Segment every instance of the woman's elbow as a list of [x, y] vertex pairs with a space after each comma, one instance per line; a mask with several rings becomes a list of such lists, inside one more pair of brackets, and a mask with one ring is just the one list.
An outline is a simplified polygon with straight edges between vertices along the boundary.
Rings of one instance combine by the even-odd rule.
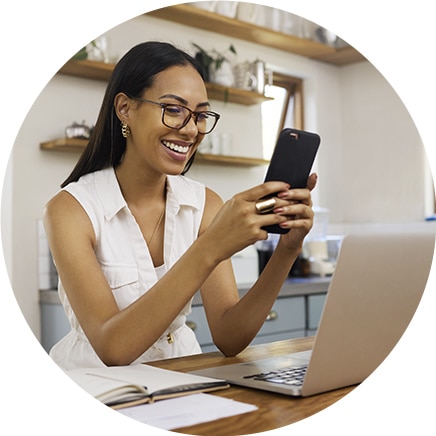
[[218, 341], [214, 341], [215, 345], [225, 357], [234, 357], [244, 350], [247, 346], [249, 344], [240, 345], [242, 344], [236, 344], [225, 342], [225, 343]]
[[94, 342], [93, 346], [94, 350], [102, 362], [107, 366], [124, 366], [129, 365], [135, 361], [143, 352], [145, 350], [137, 350], [132, 345], [113, 337], [106, 337]]
[[109, 345], [107, 345], [96, 349], [94, 349], [100, 360], [107, 366], [124, 366], [129, 365], [136, 359], [128, 354], [130, 354]]

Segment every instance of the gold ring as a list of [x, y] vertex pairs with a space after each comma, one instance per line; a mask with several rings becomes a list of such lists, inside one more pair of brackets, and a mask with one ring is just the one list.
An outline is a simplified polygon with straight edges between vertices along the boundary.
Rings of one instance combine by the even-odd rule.
[[272, 198], [260, 201], [259, 201], [255, 203], [256, 212], [259, 214], [265, 214], [271, 212], [275, 207], [276, 202], [275, 198]]

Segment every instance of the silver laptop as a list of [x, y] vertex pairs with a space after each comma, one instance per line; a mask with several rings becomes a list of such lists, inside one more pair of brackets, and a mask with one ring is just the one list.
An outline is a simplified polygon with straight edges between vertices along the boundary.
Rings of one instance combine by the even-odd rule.
[[419, 303], [429, 275], [434, 250], [435, 238], [434, 234], [410, 233], [381, 234], [351, 235], [344, 238], [337, 261], [337, 265], [331, 281], [316, 337], [312, 350], [243, 363], [232, 364], [195, 371], [193, 373], [226, 380], [233, 384], [295, 396], [308, 396], [360, 383], [371, 374], [390, 352], [405, 331]]

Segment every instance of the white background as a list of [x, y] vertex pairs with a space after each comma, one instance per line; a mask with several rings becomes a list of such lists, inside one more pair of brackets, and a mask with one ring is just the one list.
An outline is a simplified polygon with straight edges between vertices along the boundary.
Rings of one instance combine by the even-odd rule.
[[[49, 1], [16, 0], [3, 3], [0, 26], [2, 49], [1, 87], [2, 141], [0, 173], [3, 177], [12, 144], [28, 111], [38, 95], [56, 71], [76, 48], [116, 25], [153, 8], [166, 6], [177, 2], [138, 1], [134, 2], [77, 0], [73, 3]], [[435, 109], [436, 94], [434, 56], [435, 34], [431, 1], [371, 1], [308, 0], [287, 2], [273, 1], [267, 4], [304, 16], [336, 33], [365, 55], [390, 83], [408, 108], [426, 146], [434, 175], [435, 169]], [[1, 326], [1, 342], [0, 374], [2, 418], [0, 428], [4, 434], [43, 432], [47, 435], [61, 434], [68, 435], [103, 433], [110, 435], [144, 430], [144, 426], [121, 416], [96, 403], [65, 378], [49, 359], [27, 327], [10, 288], [5, 268], [1, 261], [0, 270], [2, 280], [0, 312]], [[312, 434], [318, 431], [340, 435], [393, 434], [398, 431], [424, 435], [435, 434], [433, 398], [436, 380], [432, 373], [436, 367], [433, 344], [436, 274], [434, 266], [423, 299], [415, 317], [399, 344], [376, 373], [343, 400], [315, 416], [293, 425], [282, 433]], [[413, 371], [413, 382], [422, 386], [412, 388], [409, 366], [417, 363], [418, 357], [422, 367]]]

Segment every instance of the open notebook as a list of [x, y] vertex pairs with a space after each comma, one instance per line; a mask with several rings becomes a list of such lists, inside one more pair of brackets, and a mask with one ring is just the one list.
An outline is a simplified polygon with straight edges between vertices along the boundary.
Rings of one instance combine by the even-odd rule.
[[232, 364], [194, 371], [194, 374], [224, 379], [233, 384], [295, 396], [307, 396], [360, 383], [383, 361], [403, 334], [418, 306], [428, 278], [434, 250], [435, 236], [431, 234], [410, 233], [351, 235], [344, 238], [330, 286], [312, 351], [292, 354], [245, 363]]
[[198, 376], [159, 368], [144, 364], [134, 364], [136, 365], [92, 368], [81, 368], [65, 372], [69, 377], [90, 394], [105, 404], [115, 409], [146, 403], [151, 403], [158, 400], [177, 397], [202, 392], [209, 392], [230, 387], [226, 381], [202, 376]]

